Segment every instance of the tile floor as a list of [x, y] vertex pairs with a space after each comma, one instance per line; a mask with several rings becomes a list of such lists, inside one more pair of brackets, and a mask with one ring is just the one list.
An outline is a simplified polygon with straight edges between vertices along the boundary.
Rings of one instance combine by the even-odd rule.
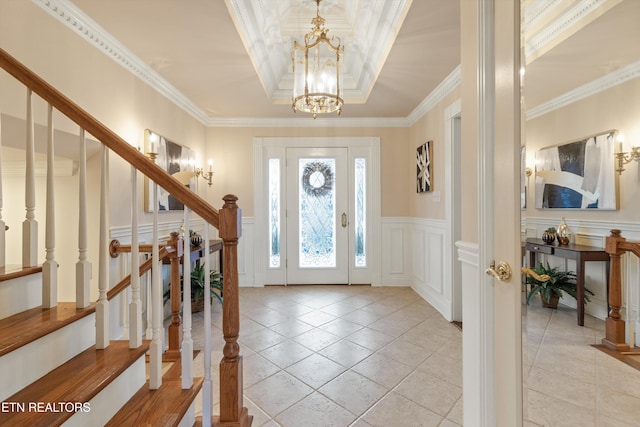
[[[311, 427], [316, 426], [359, 426], [462, 426], [461, 332], [409, 288], [354, 286], [289, 286], [291, 287], [241, 288], [241, 330], [240, 343], [244, 360], [245, 405], [254, 417], [253, 426]], [[214, 327], [214, 363], [220, 360], [222, 345], [219, 308], [215, 308], [212, 322]], [[202, 312], [193, 318], [194, 340], [199, 339], [202, 326]], [[217, 387], [218, 377], [214, 375], [214, 402], [218, 402]], [[202, 365], [200, 354], [195, 363], [196, 376]], [[194, 341], [194, 348], [203, 348], [202, 342]], [[213, 413], [219, 412], [216, 404]]]
[[[311, 427], [316, 426], [381, 426], [462, 426], [462, 385], [461, 364], [462, 334], [410, 288], [353, 286], [292, 286], [292, 287], [241, 288], [241, 351], [244, 356], [245, 405], [254, 417], [253, 426]], [[523, 370], [527, 378], [525, 426], [640, 426], [640, 372], [608, 356], [591, 346], [604, 335], [604, 322], [586, 315], [584, 328], [577, 326], [575, 310], [561, 307], [557, 310], [544, 309], [534, 301], [527, 312]], [[212, 318], [214, 403], [219, 401], [218, 391], [217, 362], [222, 356], [222, 345], [220, 308], [216, 304]], [[195, 313], [193, 320], [194, 348], [202, 349], [202, 313]], [[195, 360], [195, 375], [202, 376], [202, 352]], [[219, 413], [217, 403], [212, 412]]]
[[591, 345], [600, 343], [604, 333], [604, 321], [585, 315], [585, 327], [576, 326], [576, 310], [561, 306], [556, 310], [543, 308], [538, 300], [530, 304], [527, 314], [523, 367], [527, 381], [526, 397], [528, 402], [526, 417], [529, 421], [529, 426], [612, 426], [623, 427], [640, 426], [640, 371], [612, 358]]

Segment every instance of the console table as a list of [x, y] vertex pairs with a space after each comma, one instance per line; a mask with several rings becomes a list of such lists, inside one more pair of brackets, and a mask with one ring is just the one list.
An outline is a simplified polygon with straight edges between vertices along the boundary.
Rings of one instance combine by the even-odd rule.
[[608, 302], [610, 263], [610, 258], [604, 248], [595, 247], [584, 245], [579, 245], [571, 243], [567, 245], [547, 244], [541, 239], [528, 238], [525, 244], [525, 250], [529, 251], [530, 255], [530, 267], [534, 269], [537, 264], [537, 254], [540, 253], [559, 257], [576, 261], [577, 316], [577, 322], [579, 326], [584, 326], [584, 304], [585, 290], [584, 279], [585, 263], [589, 261], [600, 261], [606, 263], [606, 279], [607, 301], [607, 309], [609, 310]]

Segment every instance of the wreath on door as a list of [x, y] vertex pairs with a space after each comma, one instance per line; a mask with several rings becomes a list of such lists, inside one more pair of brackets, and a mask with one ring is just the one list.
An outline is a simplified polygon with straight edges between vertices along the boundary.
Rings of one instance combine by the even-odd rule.
[[307, 194], [314, 197], [321, 197], [327, 194], [329, 194], [333, 187], [333, 173], [329, 164], [321, 162], [312, 162], [305, 166], [302, 176], [302, 183], [303, 191]]

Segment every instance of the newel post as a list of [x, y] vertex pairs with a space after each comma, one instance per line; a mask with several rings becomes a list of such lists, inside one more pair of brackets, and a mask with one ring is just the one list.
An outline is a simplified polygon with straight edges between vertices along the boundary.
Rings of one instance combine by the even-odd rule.
[[243, 382], [242, 357], [239, 352], [238, 340], [240, 323], [237, 250], [239, 237], [241, 236], [241, 210], [237, 205], [237, 195], [226, 195], [223, 199], [225, 203], [219, 213], [219, 234], [223, 242], [223, 332], [225, 343], [223, 351], [223, 357], [220, 363], [220, 416], [214, 418], [214, 426], [242, 427], [251, 425], [253, 417], [249, 415], [247, 408], [243, 406]]
[[621, 237], [621, 230], [613, 229], [610, 236], [606, 237], [606, 245], [605, 250], [610, 256], [610, 274], [609, 301], [610, 311], [606, 320], [606, 331], [605, 338], [602, 339], [602, 344], [609, 349], [617, 351], [627, 351], [629, 348], [625, 341], [625, 322], [621, 319], [620, 311], [622, 304], [621, 262], [621, 257], [624, 253], [624, 250], [620, 249], [619, 244], [626, 242], [625, 238]]

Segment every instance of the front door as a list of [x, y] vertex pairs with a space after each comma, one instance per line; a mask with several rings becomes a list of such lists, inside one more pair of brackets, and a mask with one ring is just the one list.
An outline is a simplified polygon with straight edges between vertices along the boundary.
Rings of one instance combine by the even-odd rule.
[[348, 167], [348, 148], [333, 147], [331, 148], [286, 148], [286, 191], [287, 263], [287, 284], [349, 284], [349, 254]]

